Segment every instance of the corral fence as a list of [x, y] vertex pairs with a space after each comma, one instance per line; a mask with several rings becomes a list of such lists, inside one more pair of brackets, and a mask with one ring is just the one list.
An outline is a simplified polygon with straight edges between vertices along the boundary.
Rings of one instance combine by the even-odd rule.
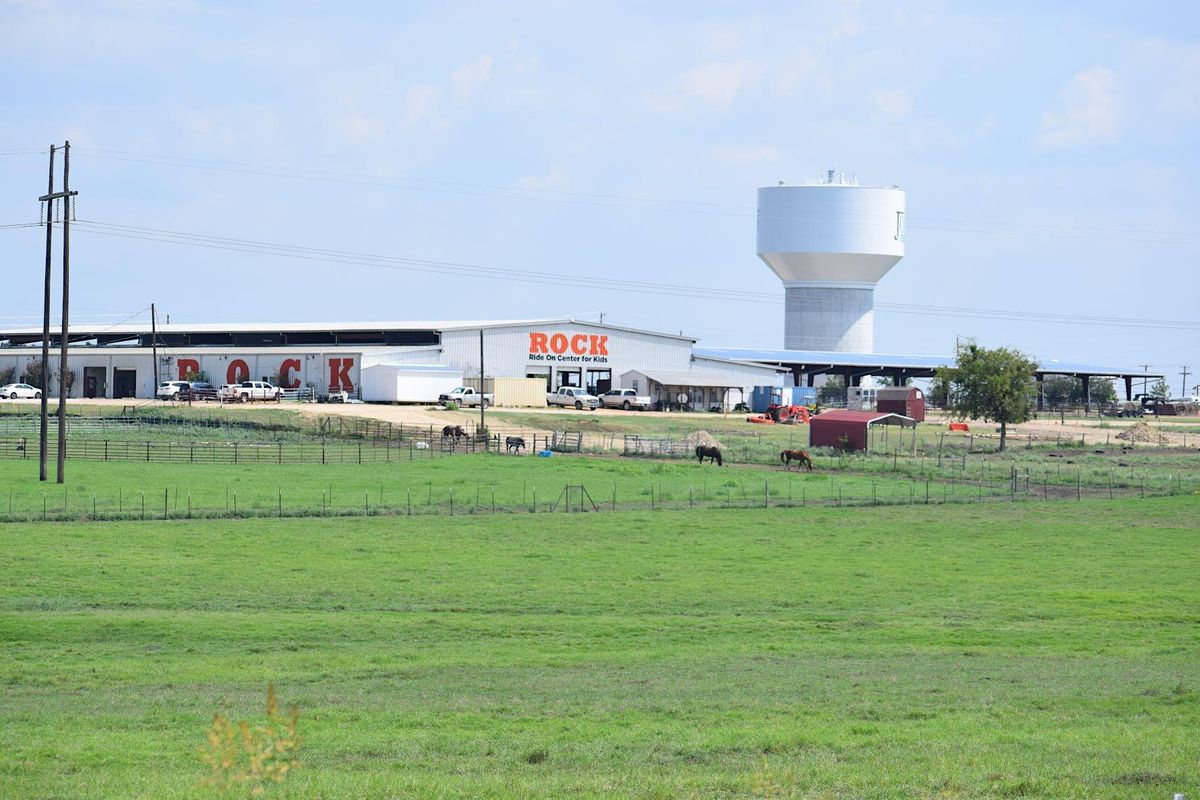
[[381, 516], [398, 517], [558, 513], [606, 513], [693, 510], [842, 508], [990, 503], [1001, 504], [1193, 495], [1200, 493], [1200, 478], [1175, 474], [1143, 474], [1135, 480], [1103, 486], [1032, 481], [1013, 470], [1005, 481], [916, 480], [903, 482], [847, 482], [834, 475], [806, 479], [777, 476], [760, 481], [740, 480], [666, 487], [652, 481], [639, 486], [596, 483], [530, 486], [526, 481], [520, 485], [478, 484], [474, 487], [382, 484], [376, 489], [329, 488], [311, 496], [279, 486], [275, 492], [226, 486], [222, 500], [195, 501], [191, 492], [165, 487], [126, 487], [82, 497], [51, 489], [36, 497], [25, 495], [18, 498], [12, 489], [0, 501], [0, 522], [218, 519], [283, 517], [306, 518]]

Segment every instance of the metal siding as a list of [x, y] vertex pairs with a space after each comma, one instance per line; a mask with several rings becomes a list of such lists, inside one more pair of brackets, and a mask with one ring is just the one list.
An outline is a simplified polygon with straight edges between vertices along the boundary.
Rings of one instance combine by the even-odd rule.
[[855, 450], [865, 450], [867, 446], [867, 433], [868, 423], [864, 421], [833, 419], [822, 420], [819, 415], [810, 420], [810, 444], [814, 447], [821, 447], [842, 448], [840, 438], [845, 435], [848, 439], [848, 448]]
[[[511, 377], [525, 377], [527, 367], [551, 367], [555, 369], [611, 369], [614, 383], [622, 373], [632, 369], [650, 369], [686, 370], [690, 367], [692, 344], [689, 340], [614, 329], [583, 323], [556, 325], [528, 325], [485, 330], [484, 341], [485, 368], [488, 376]], [[530, 360], [529, 346], [530, 334], [534, 332], [597, 335], [608, 335], [608, 359], [607, 363], [542, 361]], [[479, 376], [479, 335], [477, 330], [456, 330], [443, 333], [444, 363], [463, 369], [465, 376]]]

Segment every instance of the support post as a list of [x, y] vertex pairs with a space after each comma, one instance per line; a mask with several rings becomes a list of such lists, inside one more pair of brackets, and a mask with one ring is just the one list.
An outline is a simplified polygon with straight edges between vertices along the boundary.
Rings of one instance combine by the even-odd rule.
[[39, 446], [39, 481], [47, 481], [48, 441], [48, 406], [49, 372], [50, 314], [51, 295], [53, 218], [52, 213], [54, 189], [54, 165], [56, 146], [51, 144], [49, 155], [49, 174], [46, 207], [46, 222], [43, 330], [40, 385], [41, 390]]
[[59, 423], [57, 463], [57, 483], [61, 484], [65, 483], [65, 465], [67, 446], [66, 408], [68, 385], [68, 338], [69, 316], [69, 242], [71, 207], [71, 194], [69, 188], [69, 157], [70, 145], [68, 140], [64, 145], [64, 176], [63, 185], [64, 203], [63, 207], [62, 308], [60, 354], [59, 395], [58, 418]]

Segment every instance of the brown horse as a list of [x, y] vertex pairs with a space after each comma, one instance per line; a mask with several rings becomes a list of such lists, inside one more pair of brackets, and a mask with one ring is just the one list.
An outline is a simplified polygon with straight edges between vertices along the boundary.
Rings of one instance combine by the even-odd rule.
[[696, 447], [695, 452], [701, 464], [703, 464], [706, 457], [713, 461], [719, 466], [723, 466], [722, 454], [719, 448], [712, 446], [707, 446], [701, 445]]
[[785, 464], [785, 468], [790, 469], [790, 462], [794, 460], [800, 462], [800, 466], [805, 466], [809, 472], [813, 471], [814, 464], [812, 459], [808, 452], [803, 450], [785, 450], [780, 453], [781, 461]]

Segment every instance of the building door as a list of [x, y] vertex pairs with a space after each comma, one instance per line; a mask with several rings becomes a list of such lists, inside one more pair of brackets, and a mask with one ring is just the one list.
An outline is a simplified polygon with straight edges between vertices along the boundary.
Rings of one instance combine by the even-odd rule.
[[106, 368], [102, 367], [85, 367], [83, 371], [84, 373], [84, 387], [83, 397], [88, 398], [106, 397], [106, 388], [105, 382]]
[[120, 369], [114, 368], [113, 373], [113, 398], [121, 398], [136, 397], [137, 373], [136, 369]]
[[610, 390], [612, 386], [611, 370], [588, 370], [586, 375], [588, 392], [598, 396]]
[[581, 388], [581, 376], [579, 370], [566, 370], [556, 369], [555, 373], [556, 377], [557, 389], [565, 386], [570, 387]]

